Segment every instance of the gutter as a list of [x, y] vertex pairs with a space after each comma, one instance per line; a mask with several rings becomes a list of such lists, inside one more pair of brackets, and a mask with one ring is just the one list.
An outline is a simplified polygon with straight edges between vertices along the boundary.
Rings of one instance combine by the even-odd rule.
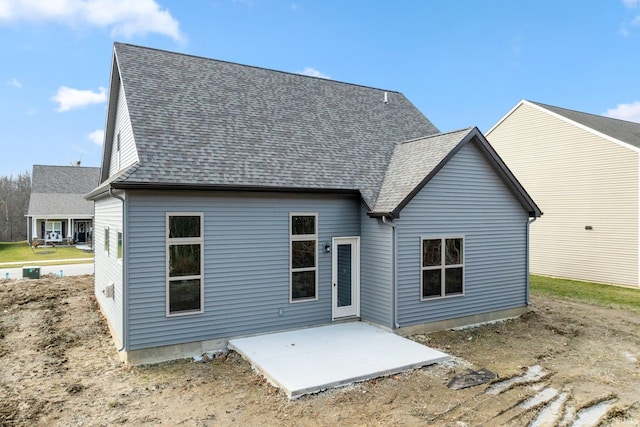
[[386, 216], [381, 216], [382, 223], [392, 228], [392, 273], [393, 303], [393, 325], [396, 330], [400, 328], [398, 317], [398, 299], [397, 276], [397, 235], [396, 228], [395, 224], [388, 222]]
[[[122, 285], [123, 293], [122, 320], [122, 338], [121, 347], [116, 350], [117, 352], [121, 352], [127, 347], [128, 325], [127, 326], [128, 320], [128, 298], [124, 297], [127, 295], [127, 291], [126, 287], [127, 283], [125, 279], [125, 266], [128, 265], [123, 254], [122, 273]], [[113, 193], [113, 188], [109, 187], [108, 192], [109, 196], [117, 199], [121, 200], [122, 204], [123, 212], [123, 217], [125, 212], [125, 199], [122, 197]], [[123, 219], [122, 224], [122, 228], [123, 237], [125, 234], [125, 222]], [[126, 237], [123, 241], [127, 241]], [[123, 249], [124, 252], [124, 246]]]
[[537, 217], [535, 215], [531, 218], [527, 218], [526, 235], [526, 241], [527, 245], [526, 260], [526, 302], [527, 306], [531, 306], [530, 297], [530, 225], [536, 221]]

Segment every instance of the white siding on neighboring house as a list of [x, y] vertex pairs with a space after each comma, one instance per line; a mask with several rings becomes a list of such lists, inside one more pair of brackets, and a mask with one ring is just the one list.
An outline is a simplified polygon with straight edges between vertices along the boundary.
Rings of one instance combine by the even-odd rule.
[[[117, 260], [117, 233], [122, 230], [123, 206], [122, 201], [116, 198], [106, 197], [95, 201], [95, 220], [93, 234], [95, 265], [95, 295], [116, 337], [118, 347], [122, 342], [123, 335], [122, 314], [124, 298], [123, 294], [122, 271], [123, 267], [122, 260]], [[109, 254], [105, 250], [105, 228], [109, 227]], [[112, 283], [114, 287], [113, 298], [106, 298], [105, 290]]]
[[[110, 164], [109, 176], [113, 175], [119, 171], [137, 162], [138, 158], [131, 124], [123, 86], [120, 85], [118, 96], [117, 111], [115, 120], [113, 138], [111, 142], [112, 146]], [[118, 135], [120, 135], [120, 151], [117, 146]]]
[[[545, 214], [531, 226], [531, 273], [556, 276], [599, 282], [638, 286], [638, 170], [639, 162], [638, 153], [523, 102], [488, 134], [487, 138]], [[585, 230], [588, 225], [593, 230]]]

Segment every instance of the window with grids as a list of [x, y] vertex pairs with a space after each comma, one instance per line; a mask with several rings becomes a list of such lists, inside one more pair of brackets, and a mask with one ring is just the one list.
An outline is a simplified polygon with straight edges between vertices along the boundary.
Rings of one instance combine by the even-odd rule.
[[203, 312], [203, 213], [168, 213], [166, 221], [167, 237], [167, 300], [166, 305], [167, 315], [174, 315], [198, 313]]
[[421, 251], [421, 299], [429, 299], [449, 296], [460, 295], [464, 294], [464, 240], [462, 237], [453, 237], [449, 238], [422, 238]]
[[317, 227], [317, 213], [298, 213], [290, 215], [290, 301], [295, 302], [311, 300], [317, 300], [317, 244], [318, 240]]

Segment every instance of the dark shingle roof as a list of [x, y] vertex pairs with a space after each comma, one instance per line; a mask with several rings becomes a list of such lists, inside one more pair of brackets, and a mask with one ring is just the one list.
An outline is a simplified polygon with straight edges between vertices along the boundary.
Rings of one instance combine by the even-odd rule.
[[531, 103], [553, 112], [573, 121], [583, 125], [608, 136], [629, 144], [634, 146], [640, 148], [640, 123], [631, 122], [618, 119], [601, 116], [548, 105], [536, 102], [530, 101]]
[[84, 199], [84, 195], [93, 189], [99, 182], [100, 168], [92, 167], [56, 166], [34, 165], [32, 175], [32, 186], [28, 212], [28, 216], [47, 215], [59, 215], [63, 217], [67, 215], [93, 215], [93, 203]]
[[396, 145], [391, 161], [374, 208], [374, 212], [391, 212], [403, 202], [419, 185], [452, 151], [465, 137], [472, 129], [471, 128], [458, 131], [426, 137]]
[[359, 191], [371, 207], [375, 202], [396, 143], [438, 133], [437, 128], [408, 101], [401, 93], [174, 53], [124, 44], [115, 43], [115, 56], [126, 99], [139, 158], [139, 164], [115, 180], [114, 185], [145, 183], [180, 185], [344, 190]]

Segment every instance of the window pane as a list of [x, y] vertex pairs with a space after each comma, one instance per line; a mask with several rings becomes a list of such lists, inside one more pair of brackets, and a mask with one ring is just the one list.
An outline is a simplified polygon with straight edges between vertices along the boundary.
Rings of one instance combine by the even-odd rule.
[[303, 272], [292, 272], [292, 299], [311, 298], [315, 298], [315, 279], [316, 271], [305, 271]]
[[455, 268], [449, 268], [445, 269], [445, 295], [457, 294], [461, 294], [463, 291], [463, 267], [457, 267]]
[[104, 249], [108, 254], [109, 250], [109, 239], [110, 241], [109, 234], [109, 228], [105, 228], [104, 231]]
[[446, 239], [445, 242], [446, 249], [445, 250], [445, 261], [446, 265], [462, 264], [463, 260], [462, 253], [463, 244], [462, 246], [462, 239], [458, 238], [456, 239]]
[[309, 240], [307, 241], [291, 241], [292, 248], [291, 255], [292, 268], [302, 268], [315, 267], [316, 265], [315, 261], [316, 251], [316, 240]]
[[316, 216], [292, 216], [291, 223], [291, 235], [311, 235], [316, 234], [315, 220]]
[[122, 232], [118, 232], [117, 237], [117, 258], [122, 258], [123, 252], [123, 241]]
[[169, 282], [169, 309], [170, 313], [185, 311], [199, 311], [201, 307], [200, 294], [200, 279], [194, 279], [192, 280], [181, 280]]
[[200, 237], [200, 216], [170, 216], [169, 221], [169, 238], [179, 238]]
[[423, 256], [422, 267], [437, 266], [441, 265], [441, 239], [424, 239], [423, 242]]
[[423, 278], [422, 293], [422, 297], [441, 296], [441, 269], [435, 269], [433, 270], [423, 270], [422, 272]]
[[200, 244], [190, 244], [186, 245], [169, 245], [169, 273], [170, 277], [200, 275]]

